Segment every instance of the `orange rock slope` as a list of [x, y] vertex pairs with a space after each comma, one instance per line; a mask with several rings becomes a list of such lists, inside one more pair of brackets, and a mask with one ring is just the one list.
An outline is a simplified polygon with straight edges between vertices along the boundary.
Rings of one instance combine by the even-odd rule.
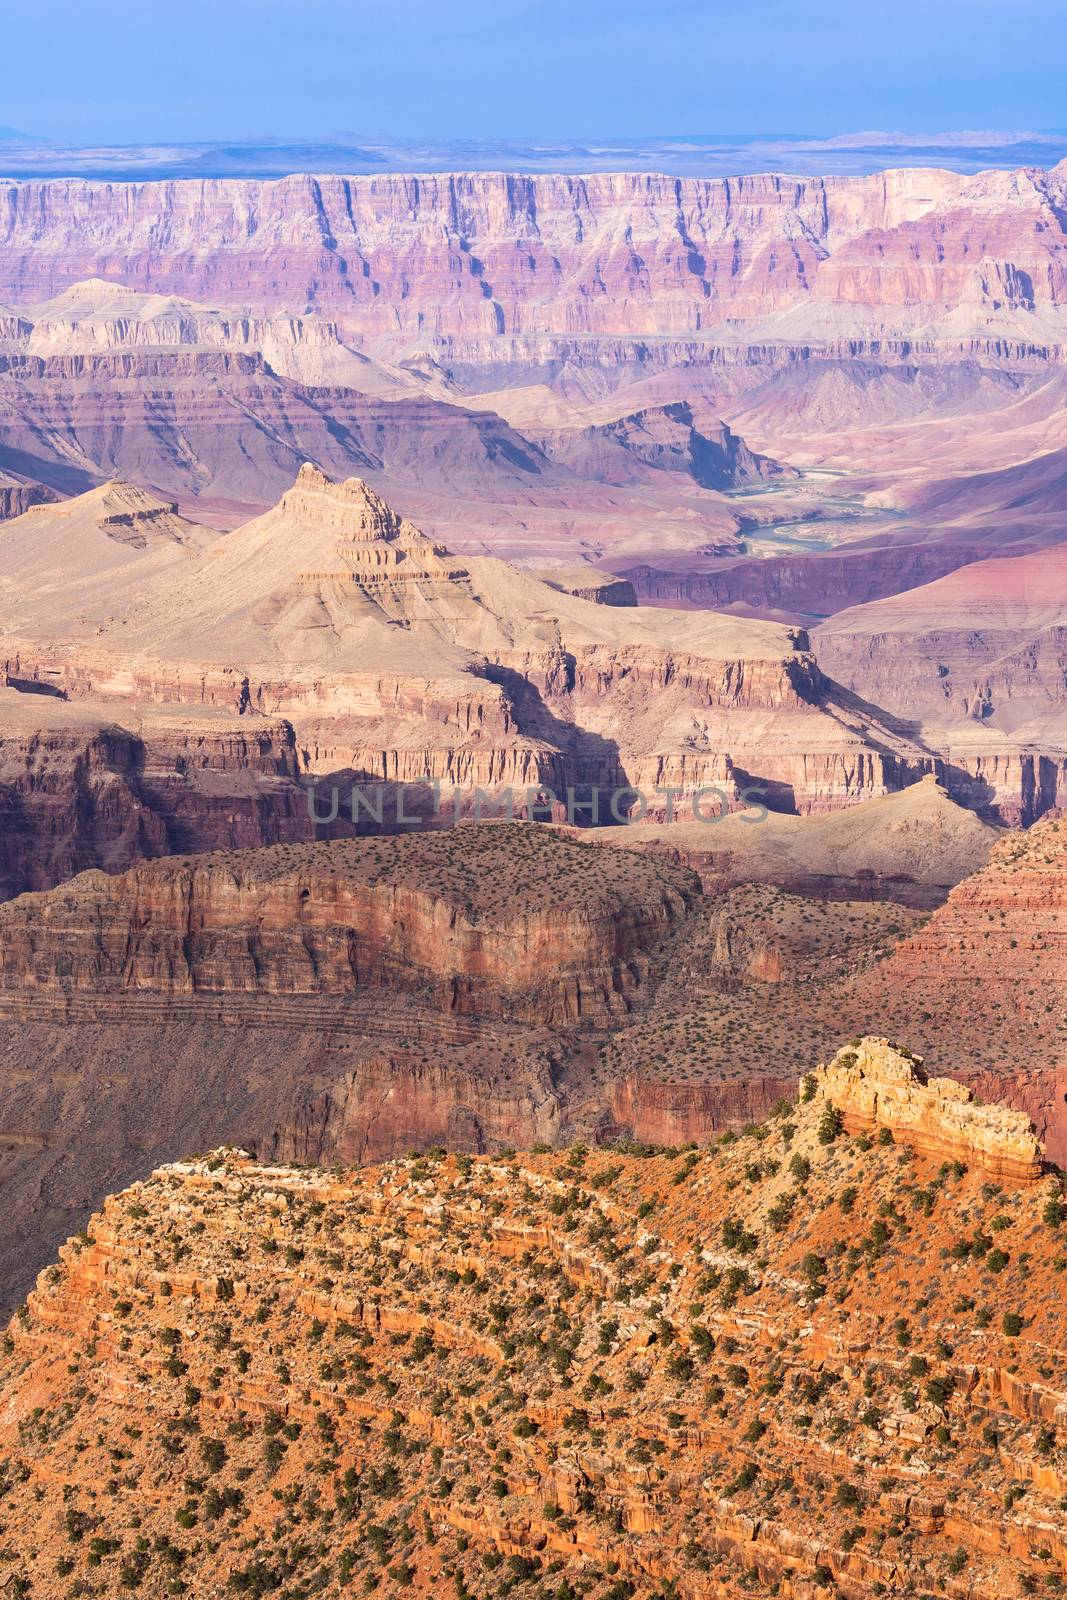
[[[13, 1594], [291, 1595], [454, 1591], [459, 1597], [723, 1597], [766, 1594], [801, 1600], [940, 1594], [965, 1600], [1059, 1591], [1067, 1564], [1063, 1268], [1064, 1192], [1018, 1124], [931, 1081], [882, 1041], [858, 1040], [850, 1052], [803, 1078], [799, 1100], [739, 1137], [688, 1150], [586, 1149], [470, 1160], [433, 1151], [362, 1172], [262, 1165], [232, 1150], [167, 1166], [107, 1203], [45, 1273], [9, 1327], [0, 1362], [6, 1572]], [[928, 1122], [946, 1116], [954, 1132], [931, 1157], [898, 1120], [850, 1137], [835, 1096], [859, 1069], [878, 1104], [910, 1083]]]

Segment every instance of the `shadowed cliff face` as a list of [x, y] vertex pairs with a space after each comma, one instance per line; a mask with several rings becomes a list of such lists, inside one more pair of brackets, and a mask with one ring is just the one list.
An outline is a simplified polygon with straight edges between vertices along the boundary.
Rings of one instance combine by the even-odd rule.
[[0, 691], [0, 897], [6, 899], [29, 890], [44, 890], [91, 866], [118, 872], [137, 861], [191, 849], [243, 848], [311, 837], [313, 830], [292, 727], [279, 719], [264, 719], [256, 728], [235, 715], [168, 717], [121, 712], [114, 718], [70, 705], [45, 692], [49, 685], [8, 676], [22, 687]]
[[973, 1600], [997, 1600], [1065, 1568], [1062, 1360], [1067, 1332], [1056, 1251], [1063, 1208], [1060, 1179], [1040, 1172], [1026, 1119], [972, 1102], [956, 1083], [920, 1083], [915, 1064], [871, 1038], [805, 1078], [772, 1119], [732, 1142], [694, 1150], [588, 1149], [470, 1160], [435, 1152], [360, 1171], [261, 1164], [232, 1149], [167, 1165], [107, 1203], [41, 1276], [0, 1351], [0, 1439], [9, 1473], [4, 1509], [14, 1575], [44, 1592], [59, 1559], [68, 1580], [151, 1586], [172, 1574], [203, 1595], [310, 1586], [323, 1592], [390, 1581], [424, 1594], [448, 1580], [464, 1594], [482, 1594], [487, 1572], [572, 1593], [611, 1581], [605, 1593], [737, 1599], [758, 1589], [798, 1596], [834, 1590], [857, 1600], [964, 1577]]

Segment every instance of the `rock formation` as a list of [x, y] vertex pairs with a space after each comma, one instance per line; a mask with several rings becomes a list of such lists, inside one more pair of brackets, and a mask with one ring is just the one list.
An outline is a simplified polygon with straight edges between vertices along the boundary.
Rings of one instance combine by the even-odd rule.
[[661, 471], [683, 472], [707, 489], [729, 489], [801, 476], [795, 470], [751, 451], [735, 433], [719, 419], [697, 420], [691, 403], [680, 401], [576, 428], [543, 429], [527, 426], [526, 431], [552, 459], [585, 476], [611, 485], [648, 481]]
[[593, 604], [561, 585], [488, 557], [457, 557], [397, 514], [361, 479], [336, 485], [308, 464], [275, 508], [220, 539], [163, 538], [141, 545], [100, 520], [100, 495], [118, 496], [115, 486], [32, 512], [0, 529], [0, 555], [21, 578], [0, 596], [0, 638], [10, 683], [84, 702], [86, 712], [125, 724], [131, 709], [162, 708], [175, 719], [202, 711], [291, 726], [303, 776], [316, 779], [347, 773], [382, 783], [438, 782], [465, 792], [546, 785], [560, 801], [573, 789], [591, 820], [590, 792], [600, 791], [603, 822], [613, 794], [617, 818], [636, 807], [640, 789], [651, 818], [667, 815], [669, 788], [690, 799], [703, 786], [722, 791], [730, 807], [757, 790], [776, 810], [830, 811], [900, 787], [939, 767], [938, 759], [896, 722], [826, 680], [797, 629], [730, 616]]
[[155, 1014], [178, 1015], [180, 1002], [253, 996], [361, 997], [376, 989], [404, 992], [441, 1011], [516, 1018], [550, 1027], [599, 1021], [626, 1011], [656, 943], [684, 916], [699, 892], [694, 875], [618, 851], [602, 857], [572, 840], [528, 826], [436, 831], [387, 841], [360, 840], [212, 854], [150, 863], [116, 876], [94, 871], [72, 878], [53, 894], [20, 896], [0, 912], [4, 934], [0, 965], [0, 1009], [41, 1018], [50, 1014], [120, 1018], [137, 1010], [138, 995], [175, 998], [175, 1005], [155, 1005]]
[[0, 699], [0, 898], [48, 888], [91, 866], [115, 872], [144, 859], [198, 849], [226, 849], [312, 839], [315, 835], [294, 732], [286, 721], [264, 717], [252, 723], [238, 714], [204, 708], [122, 707], [64, 698], [40, 678], [23, 678], [18, 661], [9, 661], [7, 682]]
[[[0, 908], [0, 1157], [7, 1205], [0, 1254], [7, 1281], [20, 1282], [84, 1207], [155, 1161], [223, 1138], [300, 1161], [375, 1160], [421, 1144], [476, 1150], [575, 1138], [683, 1143], [761, 1118], [812, 1059], [824, 1058], [875, 1015], [950, 1076], [1028, 1112], [1058, 1159], [1067, 1148], [1064, 966], [1055, 919], [1067, 877], [1049, 849], [1062, 824], [1032, 831], [1033, 866], [1011, 881], [1018, 903], [990, 946], [992, 907], [1005, 905], [1003, 851], [931, 918], [892, 899], [807, 899], [753, 882], [702, 895], [694, 871], [644, 850], [607, 848], [535, 825], [487, 823], [395, 838], [294, 845], [151, 862], [111, 876], [96, 871]], [[898, 885], [871, 870], [862, 893], [892, 897]], [[872, 863], [886, 848], [886, 824], [868, 826]], [[928, 848], [944, 836], [934, 806]], [[925, 828], [922, 807], [910, 817], [912, 834]]]
[[758, 884], [733, 889], [711, 915], [712, 939], [690, 942], [658, 991], [655, 1016], [637, 1018], [614, 1034], [604, 1053], [605, 1076], [618, 1121], [640, 1132], [637, 1136], [679, 1143], [702, 1138], [740, 1116], [761, 1117], [806, 1062], [835, 1050], [844, 1036], [863, 1033], [875, 1016], [886, 1032], [922, 1054], [931, 1073], [964, 1081], [984, 1098], [1002, 1101], [1027, 1114], [1055, 1162], [1067, 1160], [1067, 962], [1064, 952], [1067, 909], [1067, 824], [1052, 820], [996, 844], [989, 865], [961, 882], [928, 918], [871, 916], [866, 930], [856, 919], [859, 906], [818, 905]]
[[[485, 344], [494, 339], [560, 341], [576, 335], [685, 337], [736, 322], [773, 318], [780, 337], [909, 335], [941, 326], [957, 337], [1027, 338], [1056, 328], [1067, 292], [1063, 260], [1063, 167], [1048, 173], [898, 171], [860, 178], [794, 179], [765, 174], [720, 181], [626, 174], [518, 177], [500, 174], [385, 175], [359, 178], [295, 176], [274, 182], [227, 180], [122, 185], [7, 181], [0, 196], [0, 298], [28, 306], [89, 277], [120, 281], [125, 287], [274, 314], [315, 303], [351, 335], [421, 334]], [[999, 280], [1011, 275], [1034, 288], [1005, 307]], [[975, 274], [977, 261], [1003, 270]]]
[[41, 483], [29, 481], [0, 471], [0, 521], [20, 515], [34, 506], [57, 498], [54, 492]]
[[818, 1067], [803, 1084], [819, 1103], [841, 1114], [847, 1128], [874, 1131], [884, 1127], [930, 1155], [962, 1161], [994, 1177], [1018, 1183], [1039, 1182], [1043, 1173], [1043, 1152], [1025, 1113], [977, 1102], [972, 1091], [952, 1078], [930, 1078], [923, 1073], [921, 1059], [894, 1049], [887, 1040], [866, 1037], [839, 1051], [828, 1065]]
[[[1032, 1185], [928, 1153], [897, 1126], [849, 1139], [816, 1094], [732, 1142], [689, 1150], [587, 1150], [469, 1160], [434, 1152], [359, 1172], [260, 1164], [233, 1149], [170, 1164], [111, 1200], [67, 1243], [9, 1326], [0, 1365], [0, 1420], [10, 1574], [24, 1592], [59, 1593], [56, 1584], [183, 1588], [202, 1596], [394, 1586], [484, 1594], [487, 1573], [516, 1593], [598, 1591], [642, 1600], [663, 1592], [735, 1600], [753, 1591], [866, 1598], [930, 1590], [982, 1600], [1056, 1586], [1067, 1563], [1060, 1505], [1064, 1492], [1062, 1359], [1067, 1337], [1057, 1245], [1064, 1206], [1058, 1177]], [[878, 1106], [901, 1080], [872, 1044], [864, 1056]], [[982, 1154], [1001, 1170], [992, 1136]]]
[[1003, 734], [1022, 728], [1035, 733], [1046, 723], [1067, 747], [1067, 544], [1012, 559], [980, 561], [939, 579], [837, 614], [817, 629], [817, 645], [826, 669], [858, 692], [894, 711], [933, 725], [967, 717]]
[[756, 808], [734, 812], [711, 825], [693, 822], [663, 823], [653, 830], [635, 830], [632, 826], [602, 828], [589, 836], [594, 843], [639, 850], [697, 871], [706, 894], [721, 894], [742, 883], [773, 885], [794, 895], [847, 900], [888, 900], [928, 910], [941, 903], [959, 881], [984, 867], [1001, 830], [956, 803], [932, 774], [906, 788], [842, 811], [803, 817], [771, 813], [763, 817]]

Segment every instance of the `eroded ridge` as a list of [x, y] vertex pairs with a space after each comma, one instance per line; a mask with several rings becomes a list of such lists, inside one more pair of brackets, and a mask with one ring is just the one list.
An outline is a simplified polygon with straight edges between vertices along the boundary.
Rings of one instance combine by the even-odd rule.
[[[266, 1166], [232, 1149], [164, 1167], [107, 1204], [46, 1272], [9, 1329], [0, 1366], [0, 1407], [8, 1568], [24, 1593], [287, 1594], [453, 1590], [457, 1596], [793, 1596], [944, 1595], [982, 1599], [1058, 1589], [1067, 1560], [1064, 1355], [1067, 1321], [1060, 1285], [1065, 1207], [1059, 1174], [1028, 1183], [988, 1174], [992, 1135], [968, 1164], [935, 1156], [901, 1129], [894, 1095], [903, 1087], [964, 1106], [874, 1039], [814, 1075], [765, 1123], [704, 1149], [573, 1149], [491, 1159], [430, 1153], [359, 1171]], [[899, 1122], [850, 1135], [857, 1076]]]

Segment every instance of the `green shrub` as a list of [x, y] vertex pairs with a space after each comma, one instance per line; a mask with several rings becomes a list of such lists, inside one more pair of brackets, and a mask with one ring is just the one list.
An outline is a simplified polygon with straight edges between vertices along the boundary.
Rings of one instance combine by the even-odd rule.
[[817, 1135], [820, 1143], [824, 1145], [830, 1145], [841, 1135], [844, 1126], [842, 1112], [832, 1104], [828, 1102], [823, 1110], [818, 1124]]

